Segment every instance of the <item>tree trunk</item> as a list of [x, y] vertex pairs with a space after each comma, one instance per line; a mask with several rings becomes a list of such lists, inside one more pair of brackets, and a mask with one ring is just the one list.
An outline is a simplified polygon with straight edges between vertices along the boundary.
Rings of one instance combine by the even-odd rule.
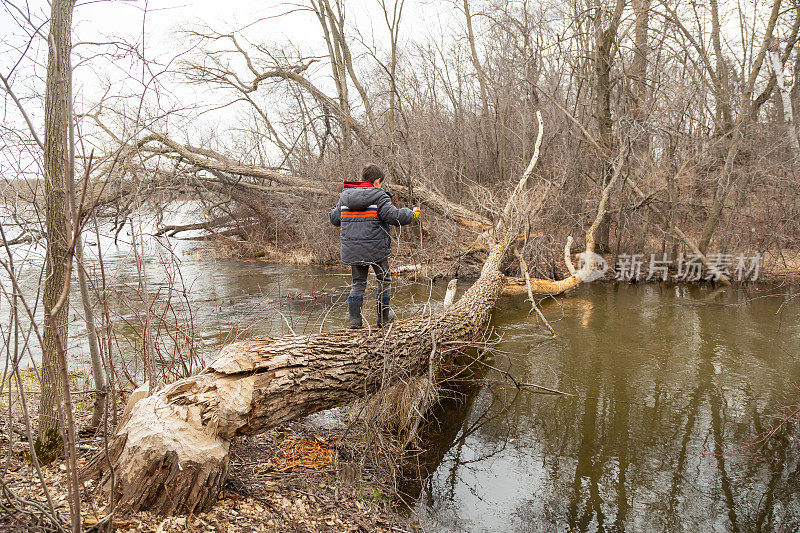
[[[41, 461], [48, 462], [61, 455], [63, 450], [58, 417], [58, 407], [65, 385], [59, 365], [59, 345], [66, 347], [68, 330], [68, 295], [60, 302], [68, 274], [69, 265], [68, 179], [71, 179], [68, 138], [69, 122], [68, 108], [71, 104], [71, 38], [70, 33], [73, 4], [71, 0], [53, 0], [51, 13], [45, 109], [44, 161], [45, 185], [45, 213], [47, 234], [46, 273], [43, 291], [44, 325], [42, 353], [42, 375], [41, 394], [36, 451]], [[47, 320], [55, 308], [53, 320]]]
[[[242, 164], [232, 161], [221, 154], [208, 150], [201, 150], [195, 147], [180, 144], [162, 134], [151, 134], [136, 142], [136, 151], [163, 153], [164, 147], [199, 168], [207, 170], [216, 177], [197, 178], [201, 186], [232, 196], [263, 216], [268, 213], [251, 200], [258, 194], [292, 191], [305, 194], [332, 195], [332, 192], [321, 186], [319, 182], [307, 177], [295, 176], [262, 167]], [[451, 218], [460, 224], [481, 233], [492, 229], [492, 222], [472, 209], [450, 201], [431, 189], [415, 181], [413, 185], [414, 200], [440, 214]], [[266, 187], [262, 185], [241, 180], [226, 179], [225, 174], [250, 177], [279, 184], [279, 186]], [[394, 193], [410, 199], [412, 189], [406, 185], [391, 184], [387, 187]], [[96, 197], [91, 201], [95, 205], [101, 205], [109, 201], [108, 196]], [[159, 147], [149, 147], [150, 143], [159, 143]], [[120, 191], [114, 191], [113, 195], [119, 195]], [[100, 186], [94, 188], [99, 190]]]
[[472, 62], [475, 69], [481, 95], [481, 102], [483, 113], [483, 119], [487, 121], [489, 116], [488, 99], [488, 92], [485, 72], [481, 65], [476, 46], [476, 41], [473, 30], [472, 22], [472, 18], [469, 7], [469, 0], [463, 0], [463, 7], [465, 15], [468, 43], [469, 41]]
[[635, 18], [635, 32], [634, 55], [631, 67], [632, 87], [632, 106], [631, 113], [635, 126], [633, 144], [634, 164], [637, 168], [642, 165], [649, 150], [650, 140], [646, 117], [647, 113], [647, 104], [649, 93], [647, 74], [649, 44], [648, 40], [650, 0], [634, 0], [633, 7]]
[[200, 374], [178, 381], [134, 403], [109, 444], [109, 456], [96, 456], [87, 467], [83, 477], [89, 477], [105, 472], [103, 483], [109, 483], [108, 460], [114, 465], [114, 488], [114, 497], [122, 509], [135, 511], [148, 509], [161, 514], [192, 513], [208, 510], [214, 503], [226, 475], [232, 440], [237, 436], [255, 434], [277, 425], [355, 400], [397, 381], [425, 373], [433, 344], [475, 337], [487, 322], [496, 301], [503, 291], [506, 279], [500, 272], [500, 264], [512, 239], [512, 232], [507, 232], [500, 242], [493, 246], [479, 278], [460, 300], [441, 313], [397, 322], [382, 330], [339, 330], [315, 335], [260, 339], [234, 343], [224, 348], [219, 357]]
[[100, 425], [105, 411], [108, 392], [105, 369], [99, 347], [99, 342], [95, 325], [94, 310], [92, 306], [86, 274], [84, 270], [82, 247], [83, 243], [79, 235], [76, 245], [75, 253], [78, 264], [78, 278], [84, 312], [84, 318], [89, 346], [93, 378], [95, 386], [92, 418], [88, 429], [96, 430]]
[[774, 45], [769, 54], [773, 70], [776, 77], [777, 89], [777, 95], [781, 104], [784, 119], [788, 129], [788, 136], [796, 158], [800, 156], [800, 145], [794, 120], [793, 111], [789, 95], [784, 81], [783, 70], [783, 64], [781, 60], [777, 40], [775, 40]]
[[[611, 19], [607, 28], [603, 27], [603, 18], [604, 9], [599, 0], [595, 4], [595, 18], [594, 22], [595, 38], [595, 49], [594, 60], [596, 92], [595, 97], [595, 110], [597, 119], [599, 135], [599, 143], [605, 151], [601, 171], [603, 188], [607, 185], [613, 174], [613, 166], [610, 160], [614, 142], [613, 135], [613, 121], [611, 111], [611, 72], [617, 37], [617, 30], [624, 6], [624, 0], [617, 0], [614, 12], [611, 15]], [[601, 221], [597, 231], [596, 240], [599, 253], [605, 253], [609, 252], [610, 218], [606, 213]]]
[[730, 103], [730, 78], [724, 56], [723, 57], [720, 35], [720, 24], [717, 0], [710, 0], [712, 27], [711, 39], [716, 61], [716, 69], [714, 82], [716, 91], [716, 108], [718, 116], [717, 125], [721, 126], [719, 134], [727, 134], [732, 127], [733, 121]]

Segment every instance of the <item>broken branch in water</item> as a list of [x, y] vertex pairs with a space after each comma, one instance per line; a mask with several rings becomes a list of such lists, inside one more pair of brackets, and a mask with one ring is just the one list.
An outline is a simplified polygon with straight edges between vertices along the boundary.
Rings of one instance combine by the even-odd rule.
[[448, 282], [447, 290], [444, 298], [443, 305], [444, 309], [449, 308], [453, 303], [455, 298], [455, 294], [457, 289], [457, 279], [453, 279]]
[[532, 308], [537, 314], [554, 337], [557, 335], [551, 325], [547, 320], [537, 305], [533, 295], [530, 278], [526, 262], [519, 251], [515, 247], [514, 252], [519, 262], [521, 271], [524, 275], [526, 286], [528, 293], [528, 301], [530, 301]]

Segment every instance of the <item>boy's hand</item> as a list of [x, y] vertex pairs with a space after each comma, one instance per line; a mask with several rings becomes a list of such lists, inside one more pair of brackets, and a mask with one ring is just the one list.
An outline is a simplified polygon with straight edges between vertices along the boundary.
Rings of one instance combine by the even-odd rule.
[[415, 206], [415, 207], [412, 208], [413, 216], [414, 219], [419, 219], [420, 215], [421, 217], [421, 212], [420, 208]]

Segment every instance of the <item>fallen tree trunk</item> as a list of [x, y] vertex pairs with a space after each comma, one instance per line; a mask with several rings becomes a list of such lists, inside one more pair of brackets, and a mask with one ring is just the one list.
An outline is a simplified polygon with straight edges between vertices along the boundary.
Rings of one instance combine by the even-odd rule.
[[[168, 157], [171, 156], [188, 162], [198, 169], [215, 173], [217, 180], [208, 178], [202, 179], [207, 183], [218, 182], [233, 187], [240, 187], [264, 193], [287, 192], [291, 191], [300, 193], [320, 195], [334, 195], [330, 189], [331, 183], [323, 183], [312, 178], [293, 175], [262, 167], [242, 164], [211, 150], [198, 148], [181, 144], [162, 134], [151, 134], [140, 140], [136, 145], [137, 149]], [[420, 183], [414, 183], [413, 190], [414, 199], [435, 212], [451, 218], [461, 225], [481, 233], [492, 229], [492, 222], [471, 209], [451, 201]], [[226, 183], [218, 173], [253, 178], [279, 184], [279, 187], [267, 187], [236, 180]], [[412, 192], [409, 187], [390, 183], [387, 187], [394, 193], [409, 198]], [[152, 143], [160, 143], [155, 147], [151, 147]]]
[[[176, 382], [148, 396], [133, 400], [110, 442], [108, 455], [101, 454], [93, 458], [83, 472], [84, 479], [98, 477], [123, 510], [150, 510], [160, 514], [191, 513], [208, 510], [216, 500], [227, 473], [230, 446], [237, 436], [254, 434], [325, 409], [353, 402], [383, 387], [425, 374], [434, 345], [477, 337], [488, 322], [495, 303], [507, 287], [508, 279], [499, 268], [514, 235], [510, 230], [491, 249], [480, 277], [458, 301], [437, 314], [398, 321], [382, 330], [338, 330], [314, 335], [256, 339], [227, 345], [216, 360], [199, 374]], [[549, 287], [551, 294], [571, 288], [583, 281], [583, 270]], [[546, 280], [532, 280], [537, 286], [546, 287]]]
[[[361, 398], [380, 389], [411, 382], [436, 372], [431, 362], [438, 345], [476, 338], [487, 324], [494, 306], [509, 282], [499, 268], [517, 233], [508, 217], [504, 217], [495, 233], [499, 238], [491, 245], [479, 279], [453, 304], [436, 314], [398, 321], [381, 330], [340, 330], [312, 335], [248, 340], [225, 346], [219, 357], [198, 375], [182, 379], [147, 396], [132, 401], [109, 444], [107, 453], [96, 455], [83, 471], [83, 478], [98, 477], [122, 510], [151, 510], [159, 514], [190, 513], [208, 510], [214, 503], [227, 474], [230, 446], [237, 436], [255, 434], [284, 423]], [[579, 284], [593, 267], [591, 260], [565, 282], [554, 282], [553, 292], [560, 292]], [[508, 203], [514, 203], [536, 161], [535, 156]], [[593, 250], [595, 223], [587, 234], [587, 253]], [[548, 284], [543, 280], [531, 280], [532, 284]], [[605, 199], [613, 180], [603, 193]]]
[[[329, 196], [334, 202], [341, 183], [312, 177], [296, 175], [261, 166], [243, 164], [212, 150], [181, 144], [162, 134], [152, 133], [105, 156], [97, 167], [94, 180], [89, 189], [86, 211], [118, 203], [121, 199], [147, 191], [151, 193], [168, 189], [176, 192], [189, 193], [204, 190], [230, 197], [259, 213], [257, 198], [270, 195], [287, 194], [301, 197], [316, 196]], [[492, 221], [474, 210], [449, 200], [434, 190], [415, 180], [412, 187], [391, 183], [386, 186], [392, 193], [421, 205], [479, 234], [485, 234], [494, 227]], [[175, 169], [171, 172], [164, 171], [163, 166], [156, 163], [148, 166], [144, 163], [157, 161], [161, 158], [167, 159]], [[140, 180], [141, 175], [153, 176], [151, 180]], [[135, 176], [136, 180], [124, 180], [125, 175]]]
[[499, 266], [512, 238], [510, 231], [501, 241], [493, 246], [480, 278], [457, 302], [441, 313], [396, 322], [384, 330], [340, 330], [315, 335], [260, 339], [234, 343], [224, 348], [218, 358], [199, 374], [176, 382], [135, 403], [109, 443], [109, 456], [96, 456], [84, 470], [84, 479], [103, 473], [103, 483], [110, 483], [109, 461], [114, 467], [113, 497], [123, 509], [136, 511], [146, 509], [163, 514], [200, 512], [213, 506], [226, 475], [231, 443], [236, 436], [253, 434], [325, 409], [352, 402], [386, 385], [424, 372], [434, 343], [472, 338], [485, 326], [506, 282]]
[[[254, 434], [325, 409], [349, 403], [386, 386], [427, 373], [430, 353], [440, 344], [473, 338], [481, 333], [508, 281], [499, 268], [514, 236], [510, 230], [491, 249], [481, 275], [457, 302], [438, 314], [399, 321], [382, 330], [339, 330], [314, 335], [256, 339], [230, 344], [202, 373], [176, 382], [130, 405], [110, 443], [108, 455], [96, 455], [84, 470], [83, 479], [99, 476], [122, 510], [150, 510], [162, 514], [199, 512], [211, 508], [226, 477], [231, 443], [237, 436]], [[582, 275], [580, 271], [568, 283], [556, 282], [562, 289], [578, 285]]]

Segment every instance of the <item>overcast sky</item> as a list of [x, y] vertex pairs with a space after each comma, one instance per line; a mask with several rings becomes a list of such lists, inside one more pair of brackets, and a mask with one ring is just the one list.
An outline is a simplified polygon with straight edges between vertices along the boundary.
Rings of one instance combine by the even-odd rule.
[[[306, 1], [288, 2], [276, 0], [144, 0], [126, 1], [81, 0], [75, 8], [73, 21], [74, 66], [73, 91], [77, 111], [85, 110], [100, 99], [110, 85], [113, 95], [129, 95], [133, 106], [144, 89], [140, 79], [147, 83], [153, 73], [141, 73], [142, 63], [130, 56], [115, 58], [95, 56], [102, 52], [107, 53], [113, 48], [96, 44], [122, 40], [131, 44], [157, 67], [173, 69], [176, 65], [174, 58], [191, 47], [191, 40], [181, 35], [180, 30], [207, 26], [219, 31], [239, 30], [252, 43], [294, 47], [309, 55], [323, 55], [327, 52], [316, 17], [304, 7]], [[197, 107], [197, 112], [188, 111], [183, 115], [192, 119], [192, 129], [176, 120], [173, 134], [187, 136], [236, 122], [236, 113], [231, 109], [200, 115], [199, 110], [213, 105], [218, 95], [179, 82], [177, 77], [165, 72], [156, 78], [171, 94], [159, 97], [156, 106], [167, 108]], [[32, 27], [22, 22], [19, 10], [29, 13], [35, 25], [44, 23], [49, 16], [49, 3], [45, 1], [3, 0], [3, 9], [0, 13], [0, 34], [4, 35], [4, 42], [0, 43], [0, 71], [6, 76], [22, 54]], [[451, 0], [406, 0], [401, 27], [400, 48], [404, 49], [412, 40], [425, 40], [429, 32], [441, 32], [461, 24], [463, 16]], [[25, 53], [26, 57], [15, 70], [12, 79], [14, 90], [25, 100], [27, 108], [41, 134], [43, 121], [42, 109], [46, 55], [45, 39], [37, 39]], [[361, 38], [379, 50], [385, 50], [388, 34], [378, 0], [346, 0], [347, 18], [351, 37], [357, 28]], [[4, 98], [4, 124], [26, 128], [10, 99]], [[332, 93], [329, 71], [322, 63], [307, 73], [315, 78], [315, 82]], [[152, 98], [154, 84], [150, 82], [146, 90]], [[48, 26], [44, 24], [40, 32], [46, 33]]]
[[[323, 55], [327, 54], [316, 17], [304, 7], [308, 0], [289, 2], [274, 0], [80, 0], [75, 10], [73, 23], [74, 63], [74, 95], [78, 113], [100, 99], [107, 87], [112, 86], [112, 96], [127, 95], [134, 106], [138, 95], [148, 94], [151, 108], [187, 108], [182, 120], [193, 120], [191, 128], [178, 120], [170, 123], [174, 130], [171, 134], [188, 136], [213, 129], [222, 130], [238, 118], [233, 110], [227, 109], [220, 113], [199, 114], [201, 109], [211, 106], [221, 95], [183, 83], [170, 73], [158, 74], [159, 69], [168, 71], [175, 68], [174, 58], [191, 47], [191, 41], [180, 34], [181, 29], [207, 26], [220, 31], [239, 30], [250, 42], [278, 47], [288, 44], [308, 55]], [[46, 48], [44, 38], [37, 39], [30, 48], [25, 48], [31, 26], [21, 20], [20, 10], [30, 12], [34, 25], [41, 25], [41, 32], [46, 34], [49, 5], [46, 0], [0, 0], [3, 4], [0, 13], [0, 70], [6, 77], [25, 50], [25, 56], [12, 75], [13, 88], [23, 100], [40, 133], [43, 129], [43, 101]], [[445, 35], [463, 39], [463, 15], [456, 0], [406, 0], [401, 28], [400, 50], [413, 51], [412, 42], [427, 42], [432, 34], [438, 42]], [[367, 44], [379, 50], [386, 50], [387, 31], [378, 0], [346, 0], [347, 17], [351, 39], [358, 33]], [[96, 56], [112, 50], [108, 45], [95, 44], [118, 40], [130, 43], [154, 65], [154, 72], [142, 73], [142, 63], [129, 55], [112, 58], [108, 55]], [[25, 131], [26, 127], [13, 102], [3, 93], [3, 124]], [[333, 94], [329, 71], [321, 61], [307, 72], [319, 85]], [[153, 101], [154, 85], [150, 80], [153, 76], [168, 89], [167, 94]], [[723, 12], [736, 6], [731, 2], [722, 2]], [[480, 32], [480, 16], [476, 13], [476, 26]], [[738, 20], [732, 16], [727, 22], [729, 27]], [[364, 48], [354, 43], [356, 53]], [[481, 4], [476, 1], [474, 7], [477, 13]], [[394, 0], [385, 0], [391, 6]]]

